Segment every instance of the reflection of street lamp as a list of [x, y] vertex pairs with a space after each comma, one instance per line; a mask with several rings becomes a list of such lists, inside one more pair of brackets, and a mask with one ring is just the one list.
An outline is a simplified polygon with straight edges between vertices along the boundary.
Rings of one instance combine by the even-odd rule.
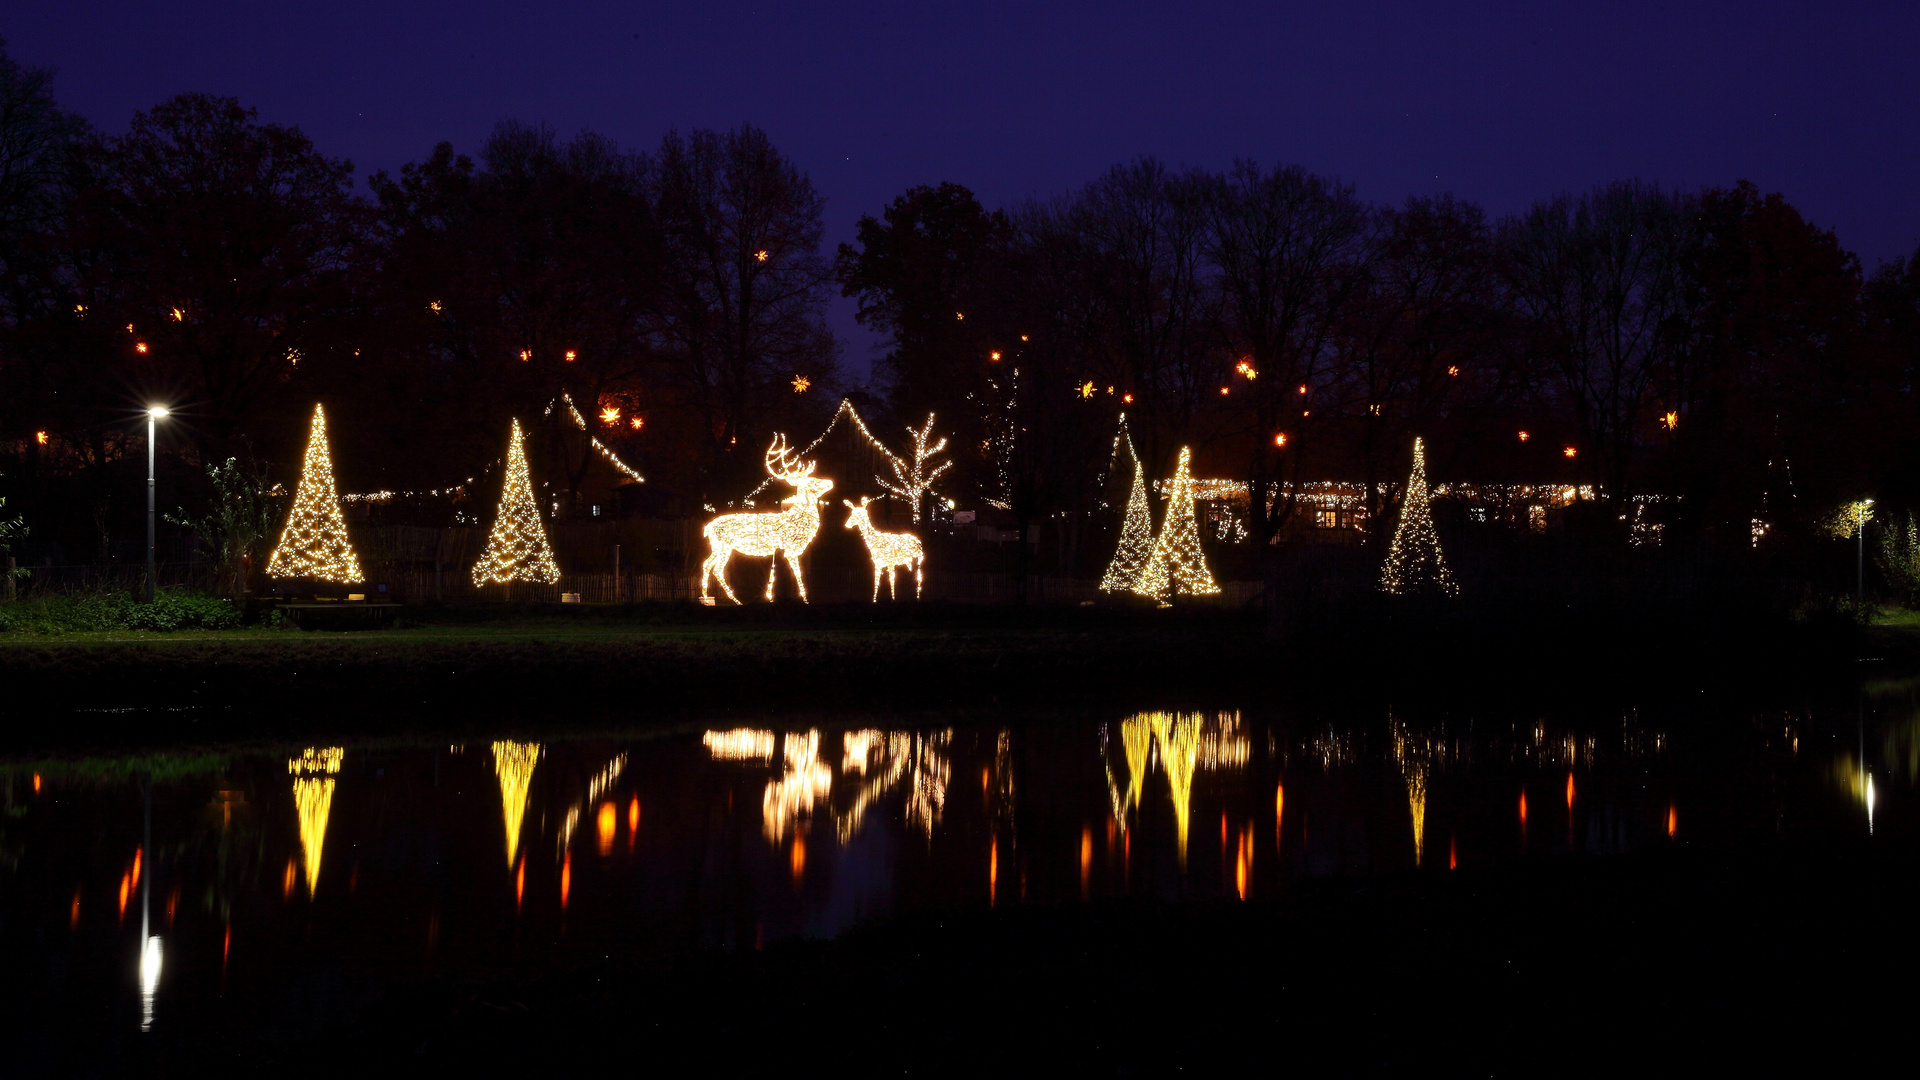
[[156, 495], [155, 472], [155, 428], [157, 420], [170, 416], [170, 410], [164, 406], [153, 406], [147, 410], [148, 420], [148, 457], [149, 473], [147, 481], [147, 556], [146, 599], [149, 604], [155, 600], [156, 580], [155, 543], [155, 505]]
[[150, 770], [143, 782], [143, 841], [141, 851], [147, 856], [148, 866], [142, 880], [141, 951], [139, 965], [139, 982], [142, 1008], [141, 1031], [151, 1030], [153, 1004], [161, 967], [161, 939], [150, 934], [150, 905], [151, 885], [157, 862], [152, 856], [151, 827], [151, 802], [153, 777]]

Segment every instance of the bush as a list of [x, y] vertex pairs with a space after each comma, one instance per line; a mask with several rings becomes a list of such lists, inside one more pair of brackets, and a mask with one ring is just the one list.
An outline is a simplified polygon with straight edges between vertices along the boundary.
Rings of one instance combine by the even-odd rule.
[[0, 607], [0, 631], [33, 631], [49, 633], [76, 631], [129, 630], [233, 629], [241, 623], [241, 612], [227, 600], [188, 590], [160, 590], [152, 604], [143, 603], [126, 593], [90, 594], [20, 602]]

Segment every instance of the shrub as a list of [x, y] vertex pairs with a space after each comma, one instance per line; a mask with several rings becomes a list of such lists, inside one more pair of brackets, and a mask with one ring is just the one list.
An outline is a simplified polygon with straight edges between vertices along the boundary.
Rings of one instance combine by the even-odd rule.
[[241, 613], [230, 601], [197, 592], [169, 589], [158, 592], [152, 605], [140, 602], [127, 593], [89, 594], [15, 603], [0, 608], [0, 630], [52, 632], [115, 630], [121, 629], [167, 631], [186, 629], [229, 629], [240, 625]]

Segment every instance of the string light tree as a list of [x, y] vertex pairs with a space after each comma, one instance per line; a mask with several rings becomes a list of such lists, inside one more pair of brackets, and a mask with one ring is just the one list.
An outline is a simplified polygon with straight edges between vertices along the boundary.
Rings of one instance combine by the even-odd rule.
[[1170, 488], [1168, 509], [1146, 564], [1131, 589], [1136, 594], [1161, 601], [1164, 607], [1176, 595], [1202, 596], [1219, 594], [1220, 590], [1207, 566], [1201, 549], [1194, 507], [1193, 484], [1190, 469], [1190, 448], [1182, 446]]
[[349, 540], [333, 474], [323, 406], [316, 404], [294, 503], [286, 525], [268, 563], [267, 574], [274, 579], [299, 579], [336, 584], [351, 584], [365, 581], [358, 560]]
[[497, 514], [483, 552], [472, 569], [472, 580], [477, 588], [493, 584], [510, 586], [515, 583], [558, 584], [561, 572], [554, 558], [531, 486], [521, 427], [516, 419], [512, 422], [505, 481]]
[[876, 475], [875, 480], [888, 493], [905, 501], [911, 506], [911, 520], [916, 526], [921, 522], [924, 503], [934, 481], [951, 467], [952, 461], [943, 462], [929, 470], [932, 459], [944, 452], [948, 442], [945, 436], [929, 446], [936, 416], [930, 412], [922, 429], [906, 428], [913, 439], [913, 451], [910, 463], [895, 457], [875, 440], [871, 440], [883, 453], [895, 474], [894, 482]]
[[1445, 561], [1431, 516], [1429, 488], [1426, 477], [1423, 442], [1416, 436], [1413, 447], [1413, 463], [1402, 504], [1401, 514], [1382, 571], [1380, 588], [1388, 594], [1407, 595], [1436, 590], [1447, 597], [1458, 596], [1459, 587]]
[[1154, 545], [1151, 519], [1144, 477], [1144, 468], [1125, 428], [1125, 418], [1123, 413], [1119, 438], [1123, 440], [1134, 468], [1132, 483], [1118, 549], [1099, 586], [1103, 592], [1130, 591], [1148, 564]]

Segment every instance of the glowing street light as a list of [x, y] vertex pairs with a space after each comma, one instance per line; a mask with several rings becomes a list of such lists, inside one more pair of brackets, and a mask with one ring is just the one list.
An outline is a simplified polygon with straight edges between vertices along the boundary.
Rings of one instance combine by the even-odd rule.
[[167, 418], [170, 414], [168, 407], [156, 405], [147, 409], [148, 423], [147, 539], [146, 601], [151, 604], [155, 600], [156, 582], [156, 562], [155, 558], [156, 522], [155, 438], [157, 421]]

